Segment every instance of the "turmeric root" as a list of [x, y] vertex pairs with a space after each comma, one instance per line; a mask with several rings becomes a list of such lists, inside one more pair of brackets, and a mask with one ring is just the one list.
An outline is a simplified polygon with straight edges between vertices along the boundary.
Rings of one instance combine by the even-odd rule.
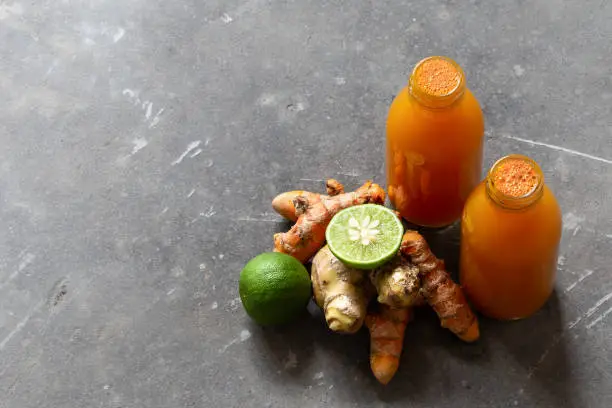
[[286, 219], [294, 222], [298, 220], [298, 216], [296, 213], [296, 209], [293, 203], [296, 198], [300, 196], [304, 197], [309, 200], [310, 200], [320, 195], [321, 194], [304, 191], [300, 190], [291, 191], [282, 193], [275, 197], [272, 202], [272, 206], [275, 211], [279, 214]]
[[326, 190], [328, 195], [331, 196], [336, 196], [345, 193], [344, 188], [344, 187], [341, 183], [334, 179], [328, 179], [326, 183]]
[[369, 281], [364, 271], [350, 268], [345, 265], [333, 255], [328, 246], [324, 246], [313, 258], [311, 276], [315, 300], [319, 307], [323, 309], [328, 327], [335, 332], [346, 333], [355, 333], [362, 327], [366, 314], [366, 309], [373, 290], [368, 290]]
[[[294, 199], [299, 196], [303, 196], [310, 200], [313, 199], [321, 194], [300, 190], [292, 191], [279, 194], [272, 202], [272, 206], [275, 211], [288, 220], [295, 222], [298, 218], [295, 207], [293, 203]], [[334, 179], [329, 179], [326, 183], [326, 187], [328, 196], [335, 196], [344, 193], [343, 185]]]
[[295, 225], [286, 233], [279, 233], [274, 235], [274, 251], [288, 254], [303, 262], [308, 260], [323, 246], [325, 239], [325, 231], [333, 216], [341, 210], [352, 206], [369, 203], [383, 204], [385, 199], [384, 190], [378, 185], [369, 181], [354, 192], [330, 196], [317, 195], [311, 196], [298, 196], [293, 199], [293, 204], [295, 208], [295, 213], [298, 217]]
[[379, 382], [385, 385], [388, 384], [398, 370], [403, 344], [404, 334], [407, 323], [412, 319], [412, 308], [392, 308], [386, 305], [379, 305], [379, 310], [376, 312], [369, 312], [366, 318], [366, 325], [370, 331], [371, 342], [370, 347], [370, 365], [373, 373]]
[[410, 259], [412, 263], [418, 266], [421, 278], [422, 287], [421, 291], [426, 301], [434, 310], [440, 318], [442, 327], [448, 328], [461, 339], [467, 342], [471, 342], [479, 339], [479, 331], [478, 320], [467, 302], [460, 286], [453, 281], [445, 269], [444, 262], [435, 257], [424, 238], [417, 231], [408, 231], [404, 234], [399, 252]]
[[369, 276], [378, 293], [378, 302], [396, 308], [404, 308], [412, 306], [419, 306], [425, 301], [420, 293], [420, 285], [419, 268], [413, 265], [407, 260], [401, 256], [397, 256], [388, 263], [381, 267], [370, 271]]

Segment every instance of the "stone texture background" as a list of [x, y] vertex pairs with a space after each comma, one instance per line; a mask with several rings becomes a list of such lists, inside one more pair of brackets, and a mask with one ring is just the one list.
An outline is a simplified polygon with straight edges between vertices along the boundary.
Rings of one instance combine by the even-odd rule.
[[[610, 275], [612, 232], [612, 68], [612, 3], [604, 0], [492, 1], [401, 1], [375, 2], [247, 0], [199, 1], [1, 0], [0, 5], [0, 363], [0, 407], [354, 407], [358, 406], [461, 407], [612, 407], [612, 282]], [[369, 372], [367, 332], [348, 338], [328, 334], [316, 309], [293, 327], [263, 330], [251, 323], [241, 308], [237, 290], [238, 273], [249, 258], [271, 248], [272, 233], [288, 228], [268, 206], [274, 194], [296, 187], [321, 191], [324, 178], [335, 176], [352, 188], [369, 178], [384, 184], [384, 126], [387, 107], [418, 59], [431, 54], [450, 55], [460, 63], [486, 114], [486, 167], [502, 155], [521, 151], [540, 162], [565, 214], [557, 289], [547, 306], [529, 320], [509, 324], [482, 319], [482, 340], [476, 345], [464, 345], [440, 328], [432, 312], [422, 311], [408, 329], [401, 369], [389, 387], [380, 387]], [[428, 238], [456, 272], [457, 230], [452, 228]]]

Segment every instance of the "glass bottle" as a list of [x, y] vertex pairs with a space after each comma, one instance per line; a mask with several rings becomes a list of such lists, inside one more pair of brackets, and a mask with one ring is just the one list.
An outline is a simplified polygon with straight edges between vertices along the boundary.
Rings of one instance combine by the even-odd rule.
[[562, 231], [562, 217], [560, 208], [551, 190], [546, 186], [541, 168], [534, 160], [522, 155], [511, 155], [500, 159], [493, 165], [486, 178], [472, 193], [466, 203], [462, 219], [462, 232], [460, 258], [460, 281], [468, 298], [475, 308], [486, 316], [504, 320], [525, 318], [539, 310], [546, 302], [553, 290], [557, 267], [558, 249]]
[[386, 161], [387, 183], [390, 201], [406, 220], [415, 224], [428, 227], [441, 227], [451, 224], [460, 218], [466, 199], [481, 179], [484, 130], [484, 119], [479, 103], [467, 87], [463, 71], [455, 61], [446, 57], [434, 56], [420, 61], [415, 67], [410, 77], [409, 83], [394, 99], [388, 113], [386, 132]]

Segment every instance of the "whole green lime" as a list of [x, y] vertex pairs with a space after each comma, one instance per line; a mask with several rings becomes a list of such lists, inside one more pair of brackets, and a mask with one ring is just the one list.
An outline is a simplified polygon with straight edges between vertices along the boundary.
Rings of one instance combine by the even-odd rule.
[[305, 267], [295, 258], [287, 254], [272, 252], [268, 252], [259, 255], [249, 261], [241, 272], [239, 283], [239, 293], [244, 308], [249, 316], [257, 323], [261, 325], [278, 325], [287, 323], [296, 318], [303, 312], [311, 296], [312, 292], [310, 277]]

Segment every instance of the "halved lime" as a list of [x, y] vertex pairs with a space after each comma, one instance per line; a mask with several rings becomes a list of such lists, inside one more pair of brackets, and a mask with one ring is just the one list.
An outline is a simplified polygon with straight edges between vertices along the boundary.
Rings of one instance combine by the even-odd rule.
[[348, 266], [359, 269], [371, 269], [381, 266], [397, 254], [403, 234], [403, 226], [397, 215], [389, 209], [381, 205], [371, 204], [365, 204], [347, 208], [337, 213], [332, 219], [326, 230], [326, 239], [331, 252], [340, 260]]

